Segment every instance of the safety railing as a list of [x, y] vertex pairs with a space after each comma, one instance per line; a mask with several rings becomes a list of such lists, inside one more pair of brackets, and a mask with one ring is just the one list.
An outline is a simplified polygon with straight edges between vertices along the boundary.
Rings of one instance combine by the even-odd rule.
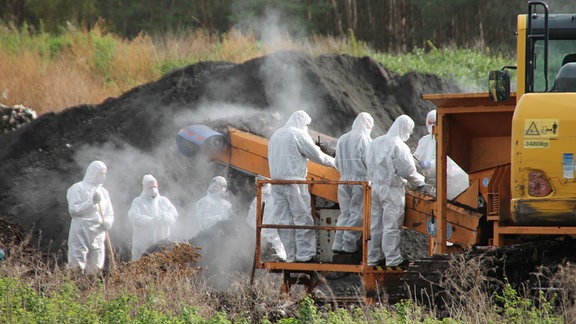
[[[255, 264], [259, 269], [279, 270], [327, 271], [350, 272], [362, 272], [367, 264], [368, 244], [368, 240], [370, 236], [370, 218], [371, 194], [372, 190], [368, 181], [324, 181], [302, 180], [259, 180], [255, 183], [257, 188], [256, 229]], [[295, 225], [263, 224], [263, 219], [262, 186], [268, 183], [273, 186], [299, 184], [306, 184], [309, 188], [312, 186], [324, 185], [337, 186], [342, 184], [363, 186], [363, 223], [361, 227], [355, 227], [328, 225]], [[362, 232], [362, 264], [309, 263], [287, 262], [263, 262], [261, 252], [261, 231], [268, 228], [273, 229], [292, 229], [296, 230], [303, 229], [308, 229], [316, 231], [358, 231]], [[312, 196], [311, 203], [312, 216], [314, 220], [315, 202]]]

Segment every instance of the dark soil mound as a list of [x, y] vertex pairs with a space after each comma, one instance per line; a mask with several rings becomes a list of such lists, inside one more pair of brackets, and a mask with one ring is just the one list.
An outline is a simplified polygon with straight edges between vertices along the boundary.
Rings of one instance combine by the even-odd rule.
[[421, 99], [421, 94], [459, 92], [457, 87], [434, 76], [411, 73], [402, 76], [388, 70], [368, 57], [359, 58], [342, 55], [325, 55], [314, 57], [294, 52], [279, 52], [239, 64], [224, 62], [202, 62], [172, 72], [157, 81], [137, 87], [117, 98], [111, 98], [98, 105], [86, 105], [70, 108], [58, 113], [47, 113], [16, 130], [0, 135], [0, 218], [34, 234], [33, 242], [47, 253], [61, 253], [66, 246], [70, 218], [67, 211], [66, 190], [71, 184], [82, 179], [86, 167], [90, 161], [98, 159], [108, 164], [109, 172], [105, 187], [110, 191], [115, 210], [116, 221], [112, 231], [112, 240], [120, 255], [127, 254], [131, 233], [126, 214], [132, 200], [140, 193], [142, 176], [149, 172], [158, 179], [161, 193], [170, 198], [180, 212], [178, 235], [184, 240], [196, 235], [194, 204], [203, 195], [211, 178], [216, 175], [228, 176], [231, 198], [239, 217], [244, 218], [254, 192], [253, 181], [249, 176], [229, 176], [238, 173], [226, 167], [208, 163], [202, 158], [186, 158], [177, 151], [174, 139], [178, 130], [186, 125], [219, 121], [266, 136], [282, 124], [288, 115], [298, 109], [305, 109], [313, 119], [310, 128], [336, 138], [348, 130], [358, 112], [369, 111], [377, 121], [372, 136], [380, 136], [400, 114], [409, 114], [418, 125], [410, 142], [411, 146], [425, 133], [424, 119], [432, 104]]

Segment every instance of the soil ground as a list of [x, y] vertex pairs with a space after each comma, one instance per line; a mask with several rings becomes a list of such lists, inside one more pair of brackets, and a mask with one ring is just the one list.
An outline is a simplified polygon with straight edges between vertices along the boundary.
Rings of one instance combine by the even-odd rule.
[[[133, 198], [140, 193], [142, 176], [150, 172], [158, 179], [161, 193], [170, 198], [179, 211], [179, 222], [174, 233], [176, 239], [187, 240], [197, 236], [194, 205], [205, 193], [209, 181], [216, 175], [224, 175], [229, 181], [230, 199], [235, 207], [238, 219], [244, 219], [250, 202], [255, 194], [253, 176], [233, 169], [228, 166], [210, 163], [202, 156], [188, 158], [179, 153], [175, 144], [175, 136], [182, 127], [193, 124], [229, 125], [267, 137], [286, 120], [291, 113], [299, 109], [305, 109], [312, 117], [311, 129], [336, 138], [349, 130], [358, 112], [367, 111], [376, 119], [372, 138], [382, 135], [399, 115], [408, 114], [417, 123], [414, 133], [408, 143], [413, 149], [418, 139], [426, 133], [424, 119], [429, 110], [436, 108], [431, 103], [422, 99], [422, 94], [462, 92], [456, 85], [432, 75], [413, 73], [398, 75], [368, 57], [353, 57], [345, 55], [324, 55], [313, 57], [297, 52], [278, 52], [238, 64], [223, 62], [202, 62], [176, 70], [153, 82], [139, 86], [116, 98], [110, 98], [97, 105], [84, 105], [68, 108], [58, 113], [48, 113], [17, 129], [0, 135], [0, 196], [1, 244], [16, 244], [23, 234], [31, 234], [31, 243], [45, 252], [65, 261], [67, 236], [70, 222], [66, 202], [66, 191], [70, 185], [82, 179], [86, 166], [93, 160], [103, 160], [110, 169], [105, 186], [111, 194], [116, 218], [111, 237], [119, 256], [128, 258], [131, 230], [126, 213]], [[238, 254], [234, 249], [214, 247], [220, 258]], [[419, 253], [421, 239], [407, 237], [405, 243], [409, 246], [411, 239]], [[249, 249], [241, 244], [236, 249]]]

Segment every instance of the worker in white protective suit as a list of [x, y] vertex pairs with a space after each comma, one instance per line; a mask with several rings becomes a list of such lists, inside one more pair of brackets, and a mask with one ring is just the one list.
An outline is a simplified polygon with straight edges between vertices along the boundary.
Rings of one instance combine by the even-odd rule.
[[[428, 183], [435, 183], [436, 179], [436, 140], [432, 132], [433, 128], [436, 124], [436, 110], [432, 110], [427, 114], [426, 123], [428, 134], [422, 137], [419, 141], [416, 149], [413, 155], [417, 161], [417, 165], [425, 176]], [[447, 155], [447, 199], [451, 200], [455, 198], [469, 187], [469, 175], [449, 157]]]
[[[328, 166], [335, 167], [334, 158], [322, 152], [320, 148], [316, 145], [307, 130], [311, 120], [310, 116], [302, 109], [292, 114], [285, 125], [280, 128], [271, 136], [268, 146], [268, 157], [271, 179], [276, 180], [306, 180], [308, 163], [309, 159], [315, 162]], [[272, 185], [272, 193], [277, 212], [276, 217], [277, 223], [283, 225], [314, 225], [311, 208], [311, 198], [306, 184], [295, 184], [281, 185]], [[313, 262], [316, 255], [316, 235], [313, 229], [278, 229], [278, 234], [286, 250], [286, 262]]]
[[131, 252], [132, 256], [132, 260], [139, 260], [149, 247], [160, 241], [168, 239], [170, 235], [171, 227], [176, 221], [178, 217], [178, 213], [175, 207], [167, 197], [160, 195], [157, 181], [152, 175], [148, 174], [143, 176], [142, 183], [142, 191], [140, 195], [134, 199], [128, 212], [128, 217], [132, 225], [133, 230], [132, 235], [132, 247]]
[[72, 185], [67, 191], [68, 210], [72, 219], [70, 226], [68, 241], [68, 269], [79, 269], [86, 274], [96, 274], [103, 268], [105, 261], [105, 243], [107, 232], [111, 228], [114, 221], [114, 213], [108, 191], [103, 186], [107, 172], [107, 167], [102, 161], [92, 161], [87, 168], [83, 180]]
[[207, 230], [219, 222], [230, 219], [233, 211], [231, 203], [226, 199], [227, 191], [227, 182], [225, 178], [221, 176], [215, 176], [210, 183], [206, 195], [199, 200], [196, 204], [196, 216], [199, 221], [200, 231], [203, 231]]
[[[335, 164], [340, 173], [340, 181], [363, 181], [367, 180], [366, 175], [367, 171], [365, 157], [367, 147], [372, 140], [370, 134], [374, 125], [374, 121], [371, 115], [366, 112], [360, 112], [353, 123], [351, 131], [341, 136], [338, 140], [336, 146]], [[340, 214], [336, 222], [336, 226], [361, 227], [363, 223], [363, 189], [362, 185], [341, 184], [338, 187], [338, 199], [340, 210]], [[340, 230], [336, 232], [332, 247], [333, 253], [355, 253], [357, 250], [357, 243], [362, 234], [360, 231], [344, 231]]]
[[373, 140], [368, 147], [366, 156], [367, 170], [367, 177], [372, 183], [371, 234], [371, 238], [368, 242], [368, 266], [381, 265], [385, 259], [386, 266], [405, 266], [408, 261], [404, 261], [399, 248], [405, 208], [405, 187], [409, 182], [412, 186], [421, 187], [425, 185], [424, 176], [418, 173], [410, 149], [405, 142], [409, 139], [414, 127], [414, 121], [407, 115], [401, 115], [394, 122], [387, 133]]
[[[263, 213], [262, 224], [274, 224], [275, 211], [274, 200], [272, 196], [271, 187], [271, 183], [264, 183], [261, 188], [261, 198]], [[261, 229], [261, 238], [262, 243], [269, 244], [272, 248], [277, 258], [284, 261], [286, 260], [286, 253], [283, 245], [279, 237], [276, 229], [270, 228]], [[251, 203], [248, 214], [247, 219], [248, 224], [255, 230], [256, 228], [257, 202], [257, 197], [255, 197]], [[264, 244], [262, 244], [263, 248]]]

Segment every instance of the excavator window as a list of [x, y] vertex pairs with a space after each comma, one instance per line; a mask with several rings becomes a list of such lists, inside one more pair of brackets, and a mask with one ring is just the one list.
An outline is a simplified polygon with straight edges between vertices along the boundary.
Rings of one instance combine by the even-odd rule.
[[568, 39], [564, 38], [560, 39], [550, 39], [548, 43], [548, 52], [549, 61], [547, 73], [550, 79], [547, 87], [544, 59], [544, 48], [542, 40], [536, 40], [534, 48], [534, 63], [532, 67], [533, 85], [533, 92], [545, 92], [543, 91], [557, 92], [555, 84], [555, 77], [559, 75], [560, 69], [565, 63], [576, 62], [576, 54], [573, 49], [576, 48], [576, 34], [572, 40], [572, 38]]

